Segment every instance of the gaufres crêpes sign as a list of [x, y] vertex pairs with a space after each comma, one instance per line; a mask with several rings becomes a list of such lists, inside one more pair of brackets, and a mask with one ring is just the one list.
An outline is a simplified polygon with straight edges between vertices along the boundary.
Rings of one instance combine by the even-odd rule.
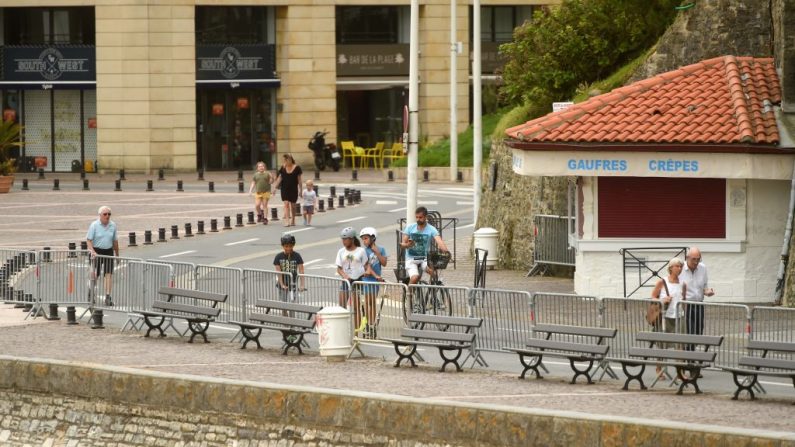
[[3, 82], [38, 83], [93, 82], [96, 78], [95, 60], [95, 47], [85, 46], [5, 46], [3, 50]]

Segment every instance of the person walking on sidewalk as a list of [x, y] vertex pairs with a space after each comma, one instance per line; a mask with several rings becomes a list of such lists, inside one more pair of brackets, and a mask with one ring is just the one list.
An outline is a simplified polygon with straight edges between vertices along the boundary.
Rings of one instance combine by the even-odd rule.
[[98, 282], [104, 278], [102, 282], [104, 286], [104, 301], [106, 306], [112, 306], [113, 302], [111, 297], [112, 285], [113, 261], [112, 256], [119, 257], [119, 247], [116, 224], [111, 219], [111, 208], [107, 206], [101, 206], [98, 211], [99, 218], [92, 222], [89, 227], [86, 237], [88, 250], [92, 259], [95, 264], [95, 269], [96, 277]]
[[279, 169], [277, 178], [273, 188], [280, 188], [280, 193], [284, 206], [284, 226], [295, 226], [295, 206], [302, 192], [303, 187], [302, 180], [302, 168], [296, 164], [292, 155], [288, 154], [283, 154], [283, 166]]
[[257, 216], [257, 223], [268, 224], [267, 216], [268, 208], [268, 203], [271, 196], [271, 185], [273, 182], [272, 174], [268, 171], [264, 162], [261, 161], [257, 163], [257, 169], [252, 178], [249, 191], [249, 195], [253, 194], [256, 188], [255, 201], [255, 212]]
[[366, 274], [363, 279], [366, 283], [375, 283], [364, 286], [365, 304], [364, 302], [366, 320], [367, 324], [362, 330], [364, 338], [368, 338], [375, 339], [377, 335], [375, 326], [376, 320], [376, 298], [379, 292], [378, 282], [383, 282], [382, 272], [382, 268], [386, 266], [388, 261], [386, 249], [376, 244], [377, 232], [375, 228], [371, 227], [365, 227], [360, 232], [360, 238], [368, 258], [368, 263], [373, 274]]
[[314, 190], [314, 185], [312, 179], [306, 181], [306, 188], [303, 193], [302, 197], [303, 199], [303, 222], [305, 226], [311, 226], [311, 222], [314, 211], [318, 201], [317, 193]]
[[[701, 261], [701, 253], [699, 248], [694, 246], [689, 248], [686, 257], [686, 262], [680, 277], [681, 281], [687, 285], [685, 300], [690, 303], [700, 303], [704, 301], [704, 297], [710, 297], [714, 295], [714, 290], [708, 287], [708, 276], [707, 267]], [[704, 329], [704, 306], [697, 304], [686, 306], [687, 334], [703, 335]], [[693, 345], [687, 345], [686, 350], [693, 350]]]
[[277, 286], [280, 290], [280, 299], [285, 302], [290, 301], [290, 293], [294, 295], [296, 291], [305, 289], [304, 278], [300, 277], [301, 285], [300, 290], [297, 286], [299, 279], [299, 274], [304, 275], [304, 262], [300, 254], [293, 249], [297, 241], [294, 236], [290, 234], [286, 234], [281, 237], [280, 241], [283, 251], [277, 254], [274, 258], [273, 262], [274, 270], [278, 272], [284, 272], [289, 274], [289, 280], [283, 275], [279, 275]]

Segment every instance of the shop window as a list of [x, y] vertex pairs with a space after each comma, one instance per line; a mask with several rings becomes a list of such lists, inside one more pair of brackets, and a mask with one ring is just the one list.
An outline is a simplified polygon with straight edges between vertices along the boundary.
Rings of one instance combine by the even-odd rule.
[[36, 8], [3, 8], [3, 15], [4, 43], [8, 45], [49, 45], [70, 44], [95, 45], [95, 15], [93, 7]]
[[253, 6], [198, 6], [196, 10], [196, 44], [262, 44], [269, 43], [268, 14], [269, 8]]
[[[513, 30], [532, 18], [533, 10], [533, 6], [481, 6], [481, 42], [508, 42], [512, 40], [513, 36]], [[471, 19], [473, 15], [470, 7], [470, 31], [472, 28]], [[470, 43], [472, 40], [471, 31], [470, 32]]]
[[726, 238], [726, 179], [696, 178], [617, 177], [599, 177], [598, 182], [598, 237], [603, 238]]
[[400, 29], [402, 20], [401, 8], [408, 9], [404, 7], [392, 6], [337, 6], [336, 11], [336, 44], [389, 44], [402, 42]]

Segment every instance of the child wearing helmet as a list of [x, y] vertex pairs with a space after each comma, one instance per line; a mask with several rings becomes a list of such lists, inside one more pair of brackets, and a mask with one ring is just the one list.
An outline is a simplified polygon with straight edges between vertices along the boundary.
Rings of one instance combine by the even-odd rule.
[[352, 287], [353, 282], [357, 281], [361, 281], [366, 274], [373, 274], [372, 270], [369, 265], [366, 251], [361, 247], [356, 235], [355, 230], [351, 227], [347, 227], [342, 230], [340, 235], [343, 247], [338, 252], [336, 259], [337, 273], [345, 280], [340, 289], [339, 306], [347, 308], [347, 299], [350, 291], [352, 305], [354, 305], [355, 317], [355, 321], [358, 327], [360, 317], [358, 298]]
[[[359, 234], [360, 238], [368, 258], [368, 263], [373, 274], [366, 274], [363, 279], [366, 282], [370, 282], [375, 283], [384, 281], [382, 275], [382, 268], [387, 265], [387, 253], [384, 247], [376, 245], [377, 231], [372, 227], [364, 227]], [[368, 324], [363, 331], [364, 338], [376, 338], [376, 297], [379, 291], [379, 287], [375, 284], [364, 286], [363, 290], [365, 297], [365, 314]]]
[[[294, 251], [296, 240], [294, 236], [290, 234], [281, 235], [280, 241], [283, 251], [277, 254], [273, 260], [274, 270], [278, 272], [285, 272], [290, 274], [289, 280], [283, 275], [278, 275], [277, 286], [280, 290], [280, 299], [283, 301], [289, 301], [290, 292], [295, 292], [298, 279], [298, 274], [304, 274], [304, 262], [300, 254]], [[300, 277], [301, 285], [300, 290], [305, 290], [304, 278]]]

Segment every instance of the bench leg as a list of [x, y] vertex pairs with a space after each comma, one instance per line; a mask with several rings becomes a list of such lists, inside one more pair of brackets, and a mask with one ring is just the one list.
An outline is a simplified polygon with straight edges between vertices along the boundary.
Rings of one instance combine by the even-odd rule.
[[583, 375], [587, 378], [588, 384], [594, 384], [591, 376], [589, 372], [593, 366], [594, 361], [592, 360], [588, 361], [588, 366], [584, 369], [578, 369], [575, 363], [575, 359], [569, 359], [571, 368], [575, 373], [570, 383], [575, 384], [578, 376]]
[[[642, 376], [645, 371], [645, 364], [641, 364], [621, 363], [623, 371], [627, 378], [624, 385], [622, 389], [627, 390], [629, 389], [629, 385], [631, 381], [636, 380], [639, 384], [641, 390], [646, 390], [647, 388], [644, 383]], [[639, 371], [636, 375], [631, 373], [628, 368], [632, 368], [633, 367], [640, 367]]]
[[[416, 367], [417, 366], [413, 358], [417, 348], [417, 345], [407, 344], [393, 343], [395, 351], [399, 356], [395, 363], [394, 367], [399, 367], [402, 361], [406, 359], [410, 362], [412, 367]], [[401, 352], [400, 347], [407, 346], [410, 348], [407, 352]]]
[[188, 323], [189, 329], [191, 332], [191, 336], [188, 343], [193, 343], [193, 340], [196, 335], [201, 335], [203, 338], [205, 343], [209, 343], [208, 338], [207, 340], [206, 332], [209, 326], [209, 322], [198, 322], [189, 320]]
[[692, 384], [695, 390], [695, 394], [700, 394], [702, 393], [697, 383], [699, 373], [701, 368], [697, 366], [689, 367], [684, 367], [676, 366], [677, 373], [677, 377], [682, 381], [677, 392], [677, 395], [682, 395], [684, 388], [691, 384]]
[[256, 333], [252, 332], [252, 328], [245, 328], [241, 326], [241, 331], [240, 333], [245, 339], [240, 349], [245, 349], [248, 342], [253, 341], [257, 344], [257, 349], [262, 349], [259, 339], [263, 328], [257, 328]]
[[166, 319], [165, 317], [159, 317], [160, 319], [159, 323], [154, 325], [149, 316], [143, 315], [144, 322], [148, 328], [147, 332], [144, 336], [149, 338], [150, 332], [154, 329], [158, 329], [160, 337], [166, 337], [165, 333], [161, 326], [162, 326]]
[[[737, 388], [731, 400], [738, 400], [739, 394], [743, 391], [747, 391], [750, 397], [750, 400], [755, 400], [755, 394], [752, 388], [756, 385], [758, 376], [755, 374], [744, 374], [736, 372], [732, 372], [733, 376], [733, 380]], [[751, 379], [749, 384], [748, 380], [749, 377]], [[743, 377], [742, 381], [738, 378]]]
[[[439, 353], [444, 362], [442, 366], [439, 371], [444, 372], [447, 365], [451, 363], [455, 365], [458, 372], [463, 371], [457, 360], [461, 357], [463, 350], [459, 348], [458, 349], [454, 349], [439, 347]], [[454, 356], [456, 357], [449, 358], [445, 356], [445, 351], [454, 351], [458, 353]]]
[[294, 348], [298, 350], [299, 355], [303, 355], [303, 353], [301, 345], [303, 341], [304, 333], [287, 330], [282, 330], [282, 336], [284, 344], [282, 355], [287, 355], [289, 348]]
[[[542, 356], [534, 355], [530, 355], [519, 353], [521, 363], [524, 367], [524, 369], [519, 377], [521, 379], [525, 379], [527, 371], [532, 369], [537, 379], [543, 379], [543, 377], [540, 373], [538, 368], [543, 367], [542, 362]], [[531, 360], [528, 362], [525, 357], [531, 357]]]

